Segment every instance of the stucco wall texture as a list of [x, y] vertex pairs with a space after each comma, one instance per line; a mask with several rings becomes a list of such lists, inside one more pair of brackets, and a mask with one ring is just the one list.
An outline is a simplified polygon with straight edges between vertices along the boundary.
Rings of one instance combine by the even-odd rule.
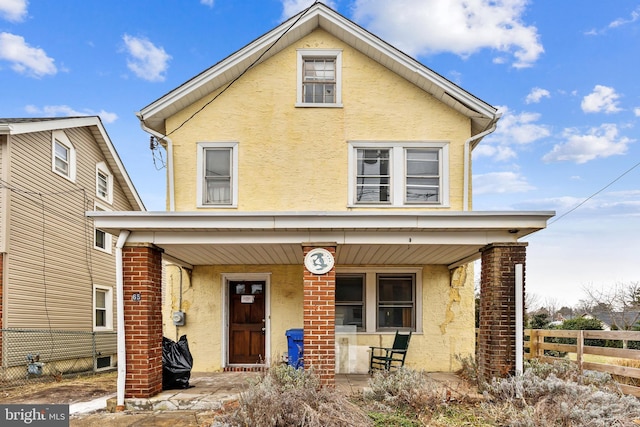
[[[463, 144], [470, 135], [470, 120], [449, 108], [425, 92], [323, 31], [317, 31], [263, 63], [251, 69], [218, 98], [173, 134], [176, 211], [196, 211], [197, 142], [239, 142], [239, 189], [238, 211], [347, 211], [348, 141], [445, 141], [450, 143], [449, 181], [450, 203], [452, 210], [462, 210], [463, 160]], [[342, 49], [342, 108], [308, 108], [296, 107], [297, 48]], [[216, 91], [167, 120], [167, 128], [170, 133], [215, 96]]]
[[[463, 190], [463, 144], [470, 135], [470, 120], [324, 31], [317, 30], [246, 73], [218, 98], [171, 135], [174, 146], [175, 198], [177, 211], [198, 211], [196, 194], [197, 142], [238, 142], [239, 180], [237, 209], [217, 209], [226, 213], [238, 211], [318, 211], [377, 210], [373, 208], [348, 207], [348, 141], [443, 141], [449, 143], [449, 206], [423, 209], [462, 210]], [[268, 351], [271, 362], [278, 362], [287, 349], [286, 330], [303, 326], [303, 260], [299, 265], [237, 265], [195, 266], [190, 276], [183, 272], [181, 307], [187, 314], [187, 326], [177, 328], [165, 320], [165, 335], [174, 338], [187, 333], [194, 360], [193, 371], [219, 371], [224, 365], [226, 323], [222, 281], [225, 273], [264, 273], [270, 276], [269, 300]], [[425, 265], [422, 271], [422, 328], [412, 338], [406, 364], [413, 368], [431, 371], [451, 371], [459, 367], [455, 356], [474, 354], [474, 295], [472, 266], [449, 271], [446, 266]], [[342, 49], [342, 108], [296, 108], [296, 49]], [[348, 336], [336, 336], [340, 354], [338, 364], [345, 363], [355, 354], [355, 363], [337, 368], [337, 372], [368, 370], [368, 345], [391, 345], [394, 333], [360, 333]], [[179, 308], [179, 276], [174, 267], [168, 267], [166, 275], [165, 317]], [[212, 93], [167, 120], [167, 131], [171, 132], [218, 94]]]

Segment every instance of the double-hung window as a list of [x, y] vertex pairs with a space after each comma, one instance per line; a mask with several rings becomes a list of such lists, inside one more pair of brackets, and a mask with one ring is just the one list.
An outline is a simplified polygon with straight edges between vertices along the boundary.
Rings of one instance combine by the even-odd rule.
[[350, 142], [350, 171], [349, 198], [351, 206], [364, 205], [393, 206], [448, 206], [448, 143], [435, 142]]
[[420, 268], [387, 268], [381, 267], [375, 268], [347, 267], [339, 269], [336, 274], [335, 305], [335, 323], [337, 332], [348, 332], [353, 331], [369, 333], [401, 330], [422, 331], [422, 273]]
[[299, 49], [298, 51], [297, 107], [338, 107], [342, 106], [341, 80], [342, 56], [342, 52], [338, 50]]
[[113, 316], [112, 307], [112, 288], [103, 286], [94, 285], [94, 296], [93, 300], [94, 314], [93, 318], [94, 320], [94, 330], [108, 330], [112, 329], [112, 320]]
[[57, 174], [71, 181], [75, 182], [76, 172], [75, 158], [76, 158], [75, 148], [63, 130], [57, 130], [52, 132], [52, 171]]
[[96, 165], [96, 196], [100, 199], [111, 204], [113, 200], [113, 175], [112, 175], [104, 162], [101, 162]]
[[197, 202], [199, 207], [233, 207], [237, 205], [237, 167], [238, 163], [237, 150], [237, 143], [198, 143], [198, 200]]
[[364, 322], [365, 318], [365, 274], [340, 274], [336, 276], [335, 304], [336, 320], [336, 326], [348, 326], [355, 327], [357, 331], [363, 331], [365, 326]]
[[[108, 253], [112, 253], [112, 235], [104, 231], [94, 227], [94, 248]], [[110, 210], [96, 203], [95, 202], [94, 207], [94, 211], [108, 211]]]

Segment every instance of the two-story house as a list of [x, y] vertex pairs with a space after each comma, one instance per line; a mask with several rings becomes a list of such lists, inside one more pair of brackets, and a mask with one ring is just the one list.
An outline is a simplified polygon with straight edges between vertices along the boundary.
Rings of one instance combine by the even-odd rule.
[[456, 356], [475, 353], [473, 261], [482, 258], [483, 307], [480, 334], [481, 366], [488, 375], [513, 369], [514, 281], [524, 273], [525, 245], [519, 239], [545, 227], [552, 212], [472, 212], [471, 152], [484, 136], [493, 131], [499, 118], [496, 109], [319, 2], [142, 109], [138, 114], [141, 124], [167, 151], [168, 213], [91, 213], [98, 225], [120, 236], [118, 247], [122, 252], [121, 286], [125, 320], [123, 330], [127, 361], [126, 396], [144, 397], [159, 392], [161, 374], [159, 360], [162, 335], [161, 260], [166, 260], [165, 333], [172, 338], [186, 333], [194, 359], [193, 371], [261, 369], [280, 362], [288, 347], [286, 333], [290, 328], [303, 328], [304, 368], [313, 367], [328, 384], [332, 383], [335, 372], [368, 372], [368, 346], [389, 345], [396, 330], [413, 331], [406, 365], [430, 371], [452, 371], [459, 367]]
[[114, 240], [110, 234], [94, 226], [92, 219], [86, 216], [86, 211], [143, 211], [144, 207], [99, 117], [0, 119], [0, 330], [1, 377], [8, 382], [16, 377], [24, 379], [29, 355], [37, 356], [41, 365], [31, 373], [56, 375], [72, 372], [113, 367], [116, 363], [115, 268]]

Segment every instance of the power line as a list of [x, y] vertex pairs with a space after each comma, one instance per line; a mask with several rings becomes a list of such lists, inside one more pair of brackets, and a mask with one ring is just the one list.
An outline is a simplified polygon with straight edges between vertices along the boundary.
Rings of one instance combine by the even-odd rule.
[[553, 221], [549, 222], [547, 226], [554, 224], [576, 210], [593, 198], [605, 190], [618, 181], [623, 177], [639, 166], [640, 166], [640, 162], [638, 162], [613, 180], [597, 191], [569, 210], [563, 214], [555, 218]]

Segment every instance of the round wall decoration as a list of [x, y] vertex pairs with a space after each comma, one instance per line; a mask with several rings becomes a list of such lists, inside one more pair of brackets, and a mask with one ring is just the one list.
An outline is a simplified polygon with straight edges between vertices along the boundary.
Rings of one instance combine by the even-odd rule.
[[329, 272], [333, 268], [335, 261], [333, 255], [327, 250], [323, 248], [315, 248], [307, 253], [305, 257], [304, 263], [307, 270], [314, 274], [320, 275]]

